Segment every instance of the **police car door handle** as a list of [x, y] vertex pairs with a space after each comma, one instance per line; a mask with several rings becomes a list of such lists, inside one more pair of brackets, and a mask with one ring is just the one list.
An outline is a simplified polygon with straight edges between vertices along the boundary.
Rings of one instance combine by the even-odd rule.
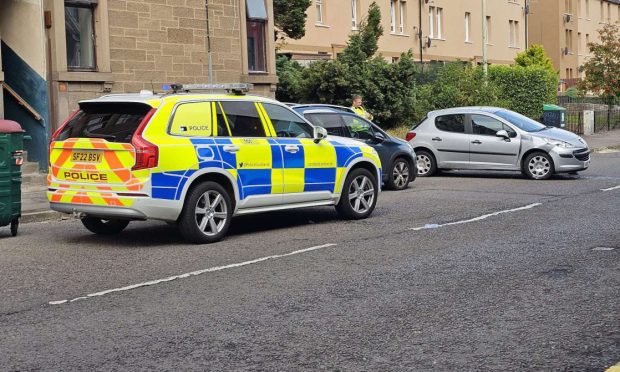
[[286, 145], [284, 150], [290, 153], [297, 153], [299, 150], [299, 146], [295, 145]]
[[227, 152], [232, 153], [238, 152], [240, 149], [240, 147], [236, 145], [224, 145], [223, 147], [223, 151]]

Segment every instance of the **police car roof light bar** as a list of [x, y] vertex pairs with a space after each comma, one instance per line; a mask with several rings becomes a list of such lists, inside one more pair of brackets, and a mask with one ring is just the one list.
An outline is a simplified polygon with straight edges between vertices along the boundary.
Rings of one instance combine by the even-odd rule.
[[253, 84], [249, 83], [229, 83], [225, 84], [169, 84], [170, 89], [175, 93], [182, 92], [203, 91], [224, 90], [230, 93], [231, 92], [237, 95], [242, 95], [248, 92], [253, 88]]

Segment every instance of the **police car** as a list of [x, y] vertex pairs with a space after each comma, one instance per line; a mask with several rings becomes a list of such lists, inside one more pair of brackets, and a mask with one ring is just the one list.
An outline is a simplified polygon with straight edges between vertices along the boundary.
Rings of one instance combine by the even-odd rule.
[[[108, 95], [94, 100], [80, 101], [78, 110], [53, 134], [50, 146], [50, 166], [47, 195], [52, 209], [60, 212], [78, 214], [87, 229], [98, 234], [113, 234], [121, 232], [131, 220], [157, 219], [176, 223], [184, 238], [193, 243], [208, 243], [218, 241], [226, 234], [233, 216], [245, 214], [304, 207], [333, 205], [345, 219], [364, 219], [374, 210], [380, 190], [381, 164], [376, 151], [369, 146], [346, 138], [328, 137], [325, 129], [313, 126], [285, 105], [268, 98], [244, 95], [252, 84], [196, 85], [172, 85], [166, 94], [157, 94], [144, 91], [139, 94]], [[227, 90], [226, 94], [204, 93], [218, 89]]]

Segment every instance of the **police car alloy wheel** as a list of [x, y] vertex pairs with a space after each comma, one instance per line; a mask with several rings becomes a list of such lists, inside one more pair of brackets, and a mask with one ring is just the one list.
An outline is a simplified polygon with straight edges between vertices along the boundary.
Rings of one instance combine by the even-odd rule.
[[209, 181], [200, 184], [191, 191], [188, 196], [182, 213], [178, 223], [179, 229], [184, 238], [193, 243], [211, 243], [220, 240], [226, 233], [230, 225], [230, 221], [232, 216], [232, 205], [230, 197], [225, 189], [217, 183]]
[[126, 228], [130, 221], [127, 220], [105, 219], [99, 218], [86, 216], [81, 219], [82, 224], [90, 231], [96, 234], [103, 235], [112, 235], [117, 234], [121, 232]]
[[410, 170], [409, 163], [405, 159], [399, 158], [394, 161], [392, 168], [390, 177], [388, 180], [388, 184], [391, 189], [398, 190], [406, 189], [411, 179], [410, 174]]
[[531, 154], [525, 159], [524, 166], [524, 171], [527, 176], [532, 179], [539, 180], [544, 180], [550, 178], [554, 171], [553, 162], [549, 155], [541, 152], [536, 152]]
[[336, 207], [341, 216], [348, 219], [363, 219], [369, 216], [375, 208], [378, 194], [377, 182], [375, 178], [367, 169], [359, 168], [350, 172], [346, 179], [340, 201]]

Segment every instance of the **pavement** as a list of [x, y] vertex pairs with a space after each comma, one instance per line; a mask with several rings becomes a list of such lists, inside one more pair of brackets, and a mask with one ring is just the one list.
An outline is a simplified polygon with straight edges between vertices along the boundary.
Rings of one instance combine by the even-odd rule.
[[[46, 195], [45, 190], [39, 187], [39, 188], [26, 189], [22, 191], [22, 216], [20, 222], [23, 223], [36, 222], [48, 220], [58, 220], [71, 218], [70, 216], [50, 210]], [[601, 152], [614, 151], [614, 149], [620, 149], [620, 129], [607, 132], [601, 132], [588, 136], [582, 136], [586, 141], [591, 149], [595, 152]]]

